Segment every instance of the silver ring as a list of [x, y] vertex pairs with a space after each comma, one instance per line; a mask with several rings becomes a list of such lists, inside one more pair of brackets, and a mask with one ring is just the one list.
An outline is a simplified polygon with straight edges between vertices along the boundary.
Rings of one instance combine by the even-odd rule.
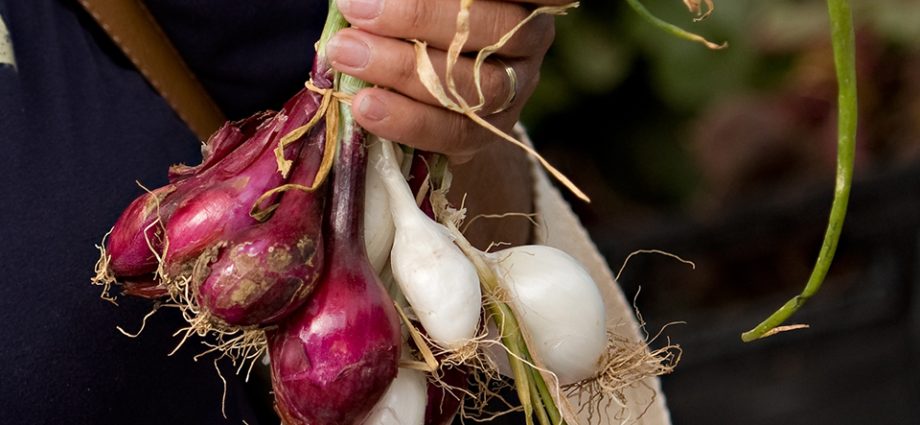
[[500, 59], [496, 58], [494, 59], [499, 65], [503, 66], [507, 77], [509, 92], [506, 98], [499, 108], [489, 114], [491, 115], [500, 113], [510, 108], [514, 101], [518, 90], [517, 83], [517, 76], [515, 70]]

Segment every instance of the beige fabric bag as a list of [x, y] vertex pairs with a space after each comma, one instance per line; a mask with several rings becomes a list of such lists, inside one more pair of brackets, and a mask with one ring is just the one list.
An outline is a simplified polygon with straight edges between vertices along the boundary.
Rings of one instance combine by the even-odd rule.
[[[640, 342], [642, 339], [638, 323], [631, 305], [627, 301], [615, 280], [613, 274], [590, 237], [560, 193], [551, 183], [546, 173], [537, 163], [533, 161], [532, 170], [535, 187], [535, 210], [538, 215], [538, 224], [535, 242], [561, 249], [579, 260], [588, 270], [603, 295], [606, 309], [607, 328], [612, 329], [620, 336], [631, 341]], [[621, 406], [614, 402], [608, 409], [607, 416], [609, 425], [620, 422], [634, 424], [652, 425], [671, 424], [670, 418], [658, 377], [649, 377], [640, 385], [636, 385], [626, 391], [626, 417], [620, 412]], [[518, 138], [533, 146], [521, 125], [515, 128]], [[587, 412], [582, 412], [583, 423], [588, 423]], [[574, 406], [578, 400], [570, 399]]]

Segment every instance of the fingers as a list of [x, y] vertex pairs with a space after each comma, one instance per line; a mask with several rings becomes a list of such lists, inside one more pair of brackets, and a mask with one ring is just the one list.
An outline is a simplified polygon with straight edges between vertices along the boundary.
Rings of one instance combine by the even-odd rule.
[[[387, 37], [424, 40], [434, 47], [444, 50], [448, 48], [455, 34], [459, 2], [455, 0], [337, 0], [339, 9], [351, 24], [368, 32]], [[477, 51], [496, 42], [506, 33], [530, 14], [530, 8], [521, 3], [485, 0], [479, 0], [473, 3], [470, 14], [470, 34], [463, 51]], [[553, 19], [549, 16], [539, 16], [522, 28], [498, 53], [505, 57], [518, 58], [544, 54], [553, 39]]]
[[[439, 107], [421, 103], [397, 93], [378, 88], [369, 88], [359, 92], [352, 98], [352, 110], [357, 123], [368, 131], [383, 138], [394, 140], [421, 149], [446, 154], [453, 162], [460, 163], [467, 161], [486, 144], [495, 140], [496, 136], [463, 115]], [[517, 116], [517, 111], [507, 111], [489, 118], [498, 127], [506, 131], [512, 127]]]
[[[327, 46], [326, 54], [335, 69], [381, 87], [362, 90], [353, 97], [352, 110], [357, 123], [373, 134], [419, 148], [445, 154], [454, 162], [464, 162], [498, 137], [466, 116], [447, 110], [429, 93], [418, 77], [414, 44], [405, 40], [417, 39], [428, 43], [428, 54], [441, 81], [445, 81], [445, 54], [455, 35], [459, 3], [455, 0], [337, 0], [339, 9], [354, 28], [340, 31]], [[537, 83], [540, 64], [554, 36], [554, 18], [543, 14], [528, 22], [495, 53], [501, 61], [487, 60], [480, 70], [485, 104], [481, 112], [491, 124], [506, 132], [510, 131]], [[526, 2], [495, 0], [478, 0], [472, 3], [469, 20], [469, 36], [463, 47], [463, 52], [475, 52], [495, 43], [530, 15], [534, 7], [557, 0], [541, 0]], [[480, 102], [472, 77], [474, 58], [461, 55], [452, 73], [460, 95], [472, 106]], [[501, 113], [488, 113], [502, 109]]]
[[[339, 32], [327, 45], [327, 56], [335, 69], [376, 85], [391, 88], [411, 98], [430, 105], [440, 106], [439, 102], [425, 88], [417, 74], [417, 64], [414, 46], [406, 41], [373, 35], [360, 30], [346, 29]], [[488, 60], [481, 67], [481, 86], [483, 90], [485, 103], [482, 109], [485, 113], [499, 109], [510, 96], [513, 91], [517, 92], [532, 85], [538, 66], [535, 60], [506, 60], [502, 62]], [[460, 93], [470, 105], [478, 104], [479, 100], [473, 77], [474, 60], [461, 56], [453, 72]], [[445, 70], [445, 52], [429, 48], [429, 55], [441, 81], [446, 81]], [[504, 66], [511, 66], [518, 81], [512, 81]]]

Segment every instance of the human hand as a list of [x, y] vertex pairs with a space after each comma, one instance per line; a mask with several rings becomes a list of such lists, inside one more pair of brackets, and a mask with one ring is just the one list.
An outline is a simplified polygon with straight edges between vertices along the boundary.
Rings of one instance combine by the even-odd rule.
[[[454, 36], [459, 0], [338, 0], [338, 8], [354, 27], [342, 30], [328, 43], [326, 54], [335, 69], [381, 87], [364, 89], [353, 97], [352, 110], [357, 123], [376, 135], [422, 149], [446, 154], [455, 162], [464, 162], [498, 138], [463, 115], [444, 109], [422, 84], [416, 72], [416, 58], [413, 44], [405, 40], [417, 39], [428, 43], [428, 53], [443, 82], [446, 52]], [[481, 113], [491, 123], [506, 132], [510, 131], [536, 86], [543, 58], [554, 37], [554, 19], [544, 14], [533, 19], [483, 64], [481, 71], [485, 104]], [[565, 3], [558, 0], [533, 0], [529, 3], [495, 0], [477, 0], [471, 8], [469, 41], [464, 45], [464, 52], [475, 52], [496, 42], [529, 14], [534, 6]], [[462, 55], [453, 70], [459, 93], [472, 105], [478, 99], [472, 77], [474, 59]], [[509, 78], [506, 66], [511, 67], [516, 78], [516, 84]]]

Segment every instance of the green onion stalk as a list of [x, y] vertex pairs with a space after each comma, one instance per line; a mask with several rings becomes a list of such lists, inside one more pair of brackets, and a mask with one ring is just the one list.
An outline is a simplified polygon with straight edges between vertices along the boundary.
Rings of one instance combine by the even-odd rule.
[[846, 214], [853, 175], [857, 126], [857, 81], [855, 59], [855, 40], [851, 8], [848, 0], [827, 0], [828, 6], [835, 66], [838, 86], [838, 151], [835, 190], [829, 220], [817, 261], [803, 291], [791, 299], [766, 319], [751, 330], [742, 334], [742, 340], [748, 342], [770, 336], [783, 329], [779, 327], [804, 305], [806, 301], [817, 293], [826, 277], [837, 247]]
[[[539, 370], [534, 367], [535, 362], [530, 352], [518, 321], [511, 307], [499, 295], [502, 291], [497, 277], [478, 251], [464, 238], [457, 238], [457, 244], [474, 264], [479, 276], [484, 296], [488, 301], [484, 304], [493, 319], [501, 337], [502, 343], [509, 353], [508, 358], [512, 373], [517, 394], [523, 408], [527, 425], [533, 425], [533, 415], [541, 425], [561, 425], [565, 423], [546, 382]], [[456, 235], [459, 231], [453, 223], [449, 222], [444, 224]]]
[[[754, 328], [740, 335], [744, 343], [771, 336], [783, 331], [804, 327], [804, 325], [781, 326], [811, 298], [817, 293], [825, 279], [831, 264], [840, 238], [848, 204], [853, 175], [857, 126], [857, 84], [855, 58], [855, 39], [852, 13], [849, 0], [827, 0], [838, 89], [838, 153], [834, 197], [822, 245], [814, 267], [804, 289]], [[629, 6], [642, 18], [652, 25], [675, 37], [703, 44], [712, 49], [721, 49], [728, 45], [713, 43], [698, 35], [662, 20], [651, 13], [637, 0], [626, 0]]]

